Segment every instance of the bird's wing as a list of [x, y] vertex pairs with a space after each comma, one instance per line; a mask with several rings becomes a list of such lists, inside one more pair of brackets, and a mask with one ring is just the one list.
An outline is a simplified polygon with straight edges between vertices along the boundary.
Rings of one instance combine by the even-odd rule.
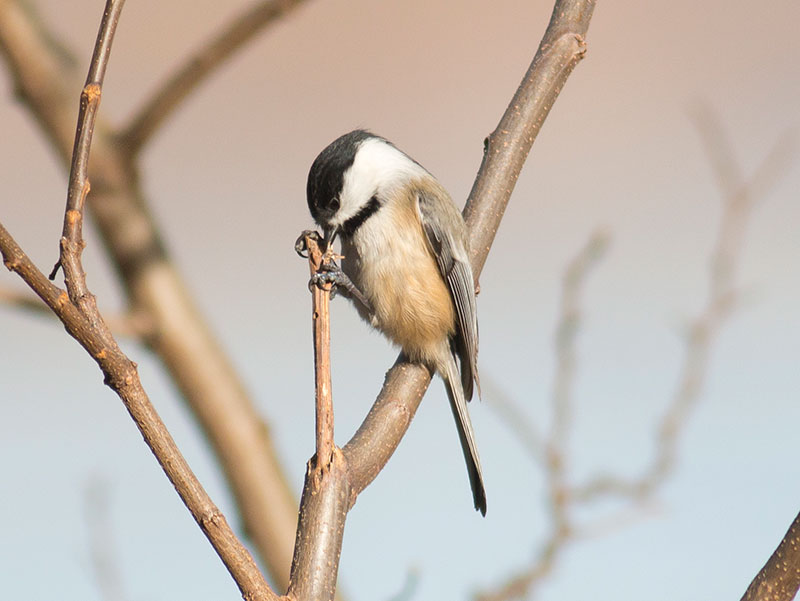
[[[457, 326], [455, 350], [460, 358], [461, 368], [461, 378], [466, 401], [473, 397], [473, 380], [480, 386], [477, 373], [478, 329], [474, 281], [467, 249], [466, 227], [459, 212], [445, 191], [440, 189], [444, 198], [434, 196], [435, 192], [419, 191], [417, 195], [417, 205], [423, 229], [427, 237], [441, 273], [448, 286], [456, 310]], [[450, 228], [442, 222], [447, 218]], [[453, 223], [458, 224], [456, 228], [451, 227]]]

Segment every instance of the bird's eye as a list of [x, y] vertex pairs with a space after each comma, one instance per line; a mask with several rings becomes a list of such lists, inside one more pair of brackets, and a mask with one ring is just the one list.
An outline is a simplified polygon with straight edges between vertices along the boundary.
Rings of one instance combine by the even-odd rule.
[[340, 207], [340, 201], [338, 197], [335, 197], [330, 200], [329, 205], [329, 206], [333, 211], [337, 211]]

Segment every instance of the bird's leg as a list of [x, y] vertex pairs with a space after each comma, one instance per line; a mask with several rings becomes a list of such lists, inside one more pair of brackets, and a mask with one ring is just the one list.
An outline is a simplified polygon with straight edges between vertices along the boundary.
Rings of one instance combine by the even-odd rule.
[[331, 257], [323, 263], [321, 267], [322, 271], [314, 275], [309, 282], [309, 288], [315, 285], [322, 288], [326, 283], [332, 285], [331, 294], [332, 299], [337, 288], [343, 289], [345, 294], [360, 304], [371, 315], [375, 313], [370, 302], [352, 281], [351, 279]]

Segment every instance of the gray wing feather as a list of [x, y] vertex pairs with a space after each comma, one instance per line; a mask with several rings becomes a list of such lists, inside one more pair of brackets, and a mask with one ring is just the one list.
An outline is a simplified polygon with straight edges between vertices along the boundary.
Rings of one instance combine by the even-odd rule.
[[[460, 358], [462, 384], [466, 401], [473, 397], [473, 380], [480, 386], [477, 372], [478, 330], [474, 281], [467, 250], [466, 227], [459, 212], [445, 191], [441, 189], [440, 194], [445, 197], [435, 198], [434, 193], [419, 191], [418, 196], [418, 207], [422, 225], [435, 256], [441, 273], [448, 286], [455, 306], [457, 318], [457, 328], [454, 349]], [[447, 220], [449, 227], [444, 226], [443, 220]]]

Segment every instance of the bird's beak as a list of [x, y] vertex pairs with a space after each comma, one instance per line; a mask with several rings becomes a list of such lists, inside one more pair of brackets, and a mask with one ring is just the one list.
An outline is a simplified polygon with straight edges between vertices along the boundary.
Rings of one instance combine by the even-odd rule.
[[330, 249], [338, 233], [338, 226], [327, 226], [323, 228], [324, 238], [326, 245], [326, 251]]

